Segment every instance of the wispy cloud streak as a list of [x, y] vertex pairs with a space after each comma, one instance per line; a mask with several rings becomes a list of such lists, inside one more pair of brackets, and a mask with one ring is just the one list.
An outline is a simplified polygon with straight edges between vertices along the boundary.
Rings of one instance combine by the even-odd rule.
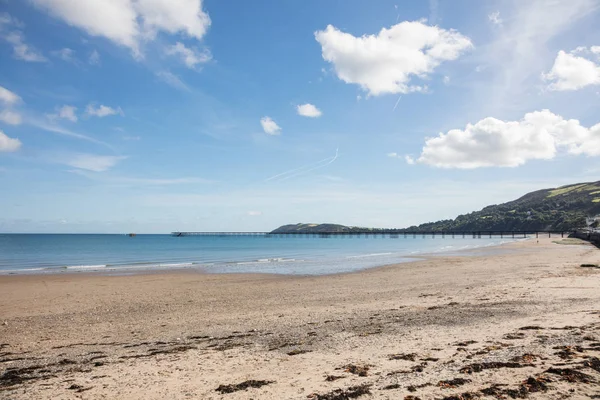
[[333, 163], [338, 157], [338, 153], [339, 149], [336, 149], [335, 155], [316, 162], [290, 170], [286, 171], [270, 177], [264, 180], [266, 182], [281, 182], [295, 177], [300, 176], [317, 169], [323, 168]]

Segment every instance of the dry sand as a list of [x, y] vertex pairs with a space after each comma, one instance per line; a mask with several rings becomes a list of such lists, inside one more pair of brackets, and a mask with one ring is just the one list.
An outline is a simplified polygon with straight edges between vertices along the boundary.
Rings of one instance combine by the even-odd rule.
[[299, 277], [264, 275], [212, 275], [192, 271], [121, 276], [84, 275], [0, 276], [0, 398], [7, 399], [189, 399], [460, 399], [483, 398], [579, 399], [600, 398], [600, 268], [582, 268], [581, 264], [600, 264], [600, 250], [588, 245], [555, 244], [550, 238], [507, 244], [495, 255], [433, 256], [421, 261], [348, 274], [316, 277]]

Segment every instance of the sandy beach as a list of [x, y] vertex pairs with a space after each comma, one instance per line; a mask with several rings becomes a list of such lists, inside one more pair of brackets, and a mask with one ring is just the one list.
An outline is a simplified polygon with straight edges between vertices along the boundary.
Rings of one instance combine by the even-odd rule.
[[345, 399], [469, 399], [478, 398], [585, 399], [600, 397], [600, 269], [580, 265], [600, 263], [600, 250], [588, 244], [557, 244], [558, 238], [510, 243], [489, 254], [474, 252], [466, 256], [436, 255], [420, 261], [347, 274], [313, 277], [262, 275], [214, 275], [191, 271], [114, 276], [86, 274], [0, 276], [0, 399]]

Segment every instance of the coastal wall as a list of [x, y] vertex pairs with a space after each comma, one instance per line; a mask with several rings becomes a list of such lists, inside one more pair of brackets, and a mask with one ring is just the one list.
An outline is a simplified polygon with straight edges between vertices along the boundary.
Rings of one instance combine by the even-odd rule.
[[572, 235], [571, 233], [570, 237], [573, 237], [588, 241], [597, 246], [600, 247], [600, 232], [596, 231], [595, 232], [585, 231], [581, 230], [583, 231], [575, 231]]

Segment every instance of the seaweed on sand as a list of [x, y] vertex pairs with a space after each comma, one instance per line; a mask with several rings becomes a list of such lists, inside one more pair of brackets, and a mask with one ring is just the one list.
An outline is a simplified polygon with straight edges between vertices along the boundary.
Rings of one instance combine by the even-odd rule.
[[457, 387], [465, 384], [471, 382], [471, 380], [462, 378], [455, 378], [451, 380], [443, 380], [438, 382], [437, 386], [444, 388], [455, 388]]
[[479, 398], [480, 396], [479, 394], [471, 392], [465, 392], [465, 393], [448, 396], [445, 397], [440, 400], [470, 400]]
[[589, 383], [594, 382], [594, 379], [589, 375], [573, 369], [567, 368], [558, 368], [552, 367], [545, 371], [546, 373], [553, 374], [561, 376], [563, 380], [574, 383], [576, 382]]
[[402, 353], [398, 353], [400, 354], [392, 354], [388, 356], [389, 361], [390, 360], [398, 360], [415, 361], [415, 360], [418, 355], [415, 353], [406, 353], [408, 354]]
[[369, 365], [359, 365], [349, 364], [343, 367], [345, 372], [347, 372], [360, 376], [367, 376], [369, 371], [370, 367]]
[[600, 372], [600, 359], [599, 359], [595, 357], [591, 357], [591, 358], [583, 362], [583, 365], [587, 367], [591, 368], [598, 372]]
[[370, 388], [372, 384], [364, 384], [360, 385], [351, 387], [344, 389], [336, 389], [328, 393], [322, 394], [314, 393], [308, 396], [309, 399], [314, 400], [343, 400], [352, 399], [360, 397], [364, 395], [371, 394]]
[[288, 356], [293, 356], [306, 353], [311, 352], [311, 350], [301, 349], [296, 349], [287, 353]]
[[532, 366], [531, 364], [522, 364], [514, 362], [486, 362], [482, 363], [476, 363], [468, 365], [460, 369], [460, 372], [470, 374], [474, 372], [480, 372], [487, 369], [510, 368], [521, 368], [525, 367]]
[[481, 393], [487, 396], [493, 396], [499, 398], [506, 398], [505, 396], [515, 399], [516, 398], [528, 398], [529, 393], [538, 392], [545, 392], [549, 389], [546, 383], [551, 381], [549, 379], [542, 377], [532, 378], [534, 377], [530, 377], [520, 385], [518, 389], [504, 389], [501, 387], [506, 385], [495, 384], [487, 388], [481, 390]]
[[246, 390], [249, 388], [259, 388], [269, 384], [274, 383], [274, 381], [260, 380], [248, 380], [237, 384], [221, 385], [215, 390], [221, 393], [221, 394], [232, 393], [237, 391]]

